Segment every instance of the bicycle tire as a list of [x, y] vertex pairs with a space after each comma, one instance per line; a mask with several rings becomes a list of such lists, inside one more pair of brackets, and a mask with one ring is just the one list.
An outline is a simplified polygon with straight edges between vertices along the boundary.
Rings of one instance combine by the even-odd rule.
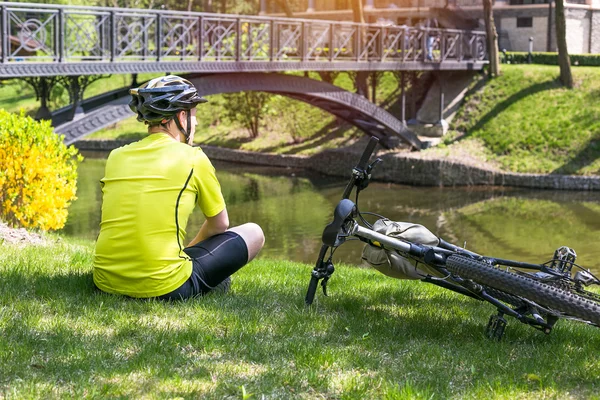
[[515, 307], [521, 307], [526, 305], [526, 302], [519, 297], [499, 290], [488, 286], [483, 286], [486, 293], [497, 299], [501, 301], [509, 304]]
[[594, 324], [600, 326], [600, 304], [580, 296], [521, 275], [501, 270], [479, 261], [461, 256], [454, 255], [447, 258], [446, 266], [449, 271], [459, 276], [513, 295], [522, 297], [549, 308]]

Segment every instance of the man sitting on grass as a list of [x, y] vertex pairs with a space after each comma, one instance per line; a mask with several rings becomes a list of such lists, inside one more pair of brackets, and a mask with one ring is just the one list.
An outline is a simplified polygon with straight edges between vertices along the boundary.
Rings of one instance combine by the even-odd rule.
[[[176, 76], [155, 78], [137, 89], [132, 89], [130, 107], [138, 116], [138, 120], [149, 125], [149, 135], [144, 139], [112, 151], [106, 163], [105, 177], [101, 180], [103, 196], [101, 228], [95, 250], [93, 278], [95, 286], [105, 292], [143, 298], [154, 297], [167, 300], [184, 299], [204, 294], [219, 286], [227, 290], [230, 281], [229, 277], [257, 255], [264, 243], [264, 234], [257, 224], [249, 223], [228, 229], [229, 221], [225, 203], [213, 166], [201, 149], [192, 147], [196, 124], [196, 105], [207, 101], [199, 96], [191, 82]], [[183, 247], [186, 223], [197, 203], [206, 219], [196, 236], [187, 247]]]

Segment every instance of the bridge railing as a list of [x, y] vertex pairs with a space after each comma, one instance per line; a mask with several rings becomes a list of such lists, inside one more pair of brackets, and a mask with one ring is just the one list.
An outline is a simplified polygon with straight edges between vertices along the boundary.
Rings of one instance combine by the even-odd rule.
[[424, 29], [402, 26], [389, 26], [346, 22], [169, 11], [0, 2], [0, 62], [4, 64], [28, 62], [79, 63], [112, 62], [201, 61], [245, 62], [276, 61], [280, 62], [343, 61], [368, 62], [481, 62], [487, 57], [485, 32], [442, 29]]

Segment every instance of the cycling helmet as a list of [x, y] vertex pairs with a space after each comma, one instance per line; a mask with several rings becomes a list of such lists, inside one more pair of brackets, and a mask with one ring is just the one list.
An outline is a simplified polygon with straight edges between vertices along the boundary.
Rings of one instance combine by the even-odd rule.
[[191, 82], [183, 78], [173, 75], [169, 75], [153, 79], [139, 87], [130, 90], [132, 98], [129, 104], [130, 109], [137, 114], [137, 120], [151, 125], [162, 124], [172, 119], [180, 111], [188, 111], [187, 116], [188, 120], [187, 133], [182, 127], [178, 118], [174, 119], [178, 127], [182, 132], [188, 142], [191, 131], [191, 113], [188, 112], [198, 104], [207, 102], [207, 100], [199, 96], [195, 87]]

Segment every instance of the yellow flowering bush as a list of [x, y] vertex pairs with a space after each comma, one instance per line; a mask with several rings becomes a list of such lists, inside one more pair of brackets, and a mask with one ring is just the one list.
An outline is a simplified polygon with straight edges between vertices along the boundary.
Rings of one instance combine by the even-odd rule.
[[19, 115], [0, 110], [0, 219], [12, 226], [36, 228], [44, 230], [59, 229], [64, 226], [68, 213], [67, 209], [76, 194], [77, 164], [83, 159], [74, 146], [67, 147], [62, 141], [62, 137], [54, 133], [49, 121], [38, 122], [27, 116], [23, 112]]

